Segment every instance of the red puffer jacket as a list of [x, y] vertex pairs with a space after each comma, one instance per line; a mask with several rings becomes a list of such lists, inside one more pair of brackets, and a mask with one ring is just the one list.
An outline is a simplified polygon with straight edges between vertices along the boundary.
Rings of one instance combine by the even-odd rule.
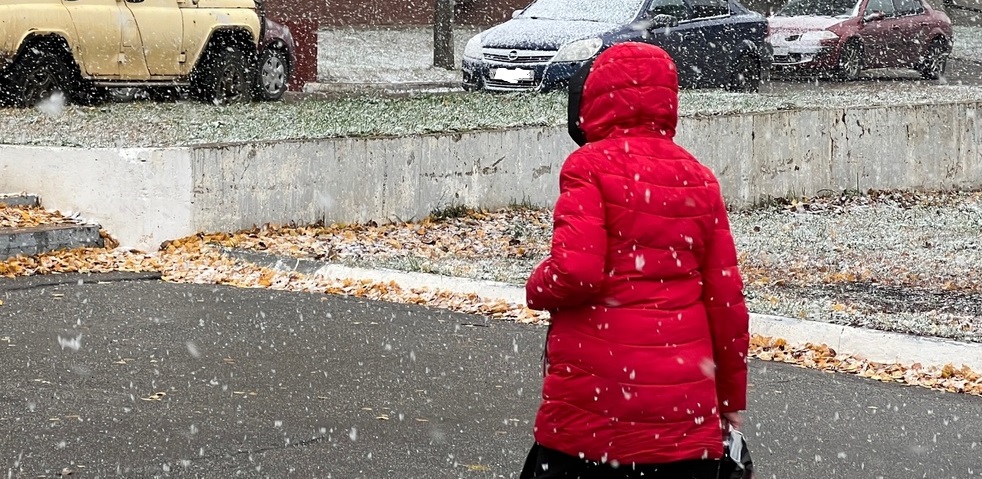
[[535, 423], [535, 438], [543, 446], [591, 460], [623, 464], [656, 464], [703, 458], [719, 458], [722, 454], [720, 414], [746, 408], [748, 319], [734, 245], [718, 181], [711, 171], [673, 141], [677, 120], [677, 75], [674, 63], [663, 50], [646, 44], [628, 43], [611, 47], [597, 58], [584, 86], [580, 105], [581, 127], [589, 143], [568, 156], [560, 175], [560, 194], [554, 210], [554, 232], [551, 255], [536, 268], [526, 285], [528, 307], [551, 311], [552, 324], [548, 335], [543, 398]]

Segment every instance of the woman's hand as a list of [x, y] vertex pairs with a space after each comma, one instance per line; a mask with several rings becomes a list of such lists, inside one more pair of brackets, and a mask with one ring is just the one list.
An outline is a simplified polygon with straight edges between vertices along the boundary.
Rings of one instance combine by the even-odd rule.
[[724, 431], [728, 431], [730, 427], [739, 430], [742, 426], [743, 422], [743, 418], [741, 412], [730, 412], [722, 414], [721, 419]]

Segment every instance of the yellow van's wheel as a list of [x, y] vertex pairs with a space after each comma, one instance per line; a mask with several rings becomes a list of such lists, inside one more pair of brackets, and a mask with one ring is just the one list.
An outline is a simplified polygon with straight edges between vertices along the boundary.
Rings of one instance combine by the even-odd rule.
[[196, 68], [191, 80], [191, 87], [192, 95], [199, 100], [220, 105], [235, 103], [249, 102], [252, 98], [252, 63], [239, 45], [221, 43], [211, 43]]
[[34, 106], [44, 100], [53, 99], [63, 102], [67, 101], [69, 86], [66, 82], [71, 78], [70, 70], [62, 56], [52, 50], [57, 47], [53, 45], [38, 45], [26, 47], [15, 60], [9, 71], [7, 82], [7, 90], [9, 96], [16, 106]]
[[761, 84], [762, 73], [761, 62], [757, 57], [746, 54], [739, 57], [733, 64], [731, 68], [731, 76], [729, 80], [725, 85], [725, 89], [731, 92], [754, 93], [758, 92]]

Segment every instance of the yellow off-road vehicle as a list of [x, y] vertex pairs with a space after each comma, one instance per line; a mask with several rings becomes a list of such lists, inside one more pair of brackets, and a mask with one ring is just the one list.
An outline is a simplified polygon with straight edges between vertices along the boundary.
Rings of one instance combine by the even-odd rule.
[[251, 99], [257, 48], [261, 33], [261, 22], [254, 0], [0, 0], [0, 102], [29, 107], [59, 91], [72, 103], [92, 104], [103, 100], [109, 87], [146, 87], [151, 93], [166, 96], [178, 88], [185, 88], [194, 98], [218, 104]]

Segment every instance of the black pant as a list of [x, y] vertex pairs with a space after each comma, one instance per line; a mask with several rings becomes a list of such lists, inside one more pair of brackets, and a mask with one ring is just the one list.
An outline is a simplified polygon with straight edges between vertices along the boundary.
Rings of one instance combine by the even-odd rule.
[[611, 464], [592, 462], [535, 444], [531, 450], [519, 479], [643, 479], [716, 479], [720, 462], [716, 460], [699, 460], [683, 461], [665, 464], [621, 465], [614, 468]]

